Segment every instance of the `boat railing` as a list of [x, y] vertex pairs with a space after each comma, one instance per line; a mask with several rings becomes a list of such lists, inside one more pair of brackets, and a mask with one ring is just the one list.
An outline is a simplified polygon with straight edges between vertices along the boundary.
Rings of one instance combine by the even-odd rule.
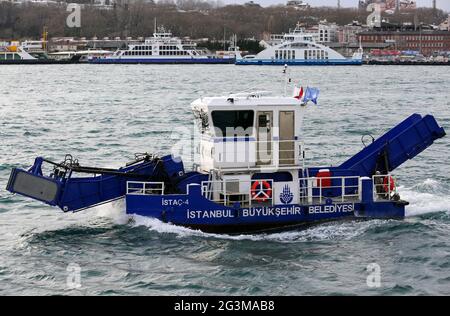
[[347, 202], [355, 202], [361, 200], [360, 191], [361, 193], [360, 184], [360, 177], [356, 176], [344, 176], [342, 177], [315, 177], [301, 178], [299, 179], [300, 199], [300, 204], [321, 204], [328, 201], [344, 203]]
[[257, 166], [271, 167], [290, 166], [297, 165], [301, 159], [300, 155], [302, 146], [303, 146], [301, 141], [293, 139], [287, 140], [250, 140], [247, 141], [233, 142], [224, 141], [221, 146], [216, 143], [215, 145], [217, 154], [216, 158], [219, 163], [228, 163], [247, 164], [247, 168], [251, 168]]
[[397, 186], [395, 185], [396, 181], [390, 174], [386, 175], [375, 175], [372, 177], [373, 187], [373, 191], [374, 201], [390, 200], [394, 200], [398, 197]]
[[127, 195], [163, 195], [165, 187], [164, 182], [144, 182], [132, 181], [128, 181], [127, 184]]
[[272, 179], [261, 179], [246, 181], [230, 179], [218, 181], [203, 181], [201, 184], [201, 190], [202, 196], [218, 204], [231, 207], [235, 206], [238, 203], [241, 207], [264, 206], [272, 206], [274, 203], [273, 196], [275, 196], [274, 188]]
[[[278, 165], [290, 165], [295, 164], [296, 144], [298, 141], [293, 139], [291, 140], [285, 140], [263, 141], [256, 141], [257, 148], [256, 152], [257, 156], [257, 161], [268, 157], [273, 157], [274, 151], [278, 152]], [[273, 145], [273, 148], [269, 148], [269, 145]], [[291, 147], [293, 148], [288, 148], [285, 146]], [[264, 155], [268, 155], [265, 158]], [[286, 147], [286, 149], [281, 148]]]

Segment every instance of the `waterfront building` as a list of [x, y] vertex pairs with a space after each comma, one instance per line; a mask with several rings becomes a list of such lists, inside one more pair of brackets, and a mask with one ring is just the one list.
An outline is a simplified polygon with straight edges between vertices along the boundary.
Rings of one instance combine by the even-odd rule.
[[373, 30], [359, 33], [359, 37], [364, 46], [372, 44], [390, 44], [391, 48], [398, 50], [402, 50], [417, 51], [426, 56], [432, 55], [438, 52], [450, 51], [450, 31], [430, 30], [410, 30], [404, 31], [382, 30]]
[[337, 42], [338, 40], [338, 32], [339, 28], [337, 24], [335, 23], [330, 23], [325, 20], [319, 23], [318, 28], [318, 34], [319, 32], [318, 41], [320, 43], [326, 43]]
[[300, 10], [305, 10], [310, 8], [310, 4], [305, 1], [299, 0], [288, 0], [286, 6], [288, 7], [295, 8], [293, 9]]

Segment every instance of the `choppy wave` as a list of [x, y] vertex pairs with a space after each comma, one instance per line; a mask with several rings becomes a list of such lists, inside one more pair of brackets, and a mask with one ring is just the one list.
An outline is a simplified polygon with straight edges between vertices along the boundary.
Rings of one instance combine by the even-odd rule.
[[[405, 221], [379, 220], [332, 222], [299, 230], [268, 234], [235, 236], [207, 234], [163, 223], [154, 219], [135, 217], [131, 223], [122, 200], [75, 214], [67, 214], [22, 197], [9, 195], [4, 189], [12, 167], [28, 167], [38, 155], [58, 160], [69, 152], [85, 163], [107, 167], [119, 167], [135, 152], [167, 153], [177, 140], [170, 137], [172, 132], [193, 121], [188, 104], [202, 95], [239, 92], [251, 82], [260, 90], [284, 90], [281, 68], [246, 67], [244, 77], [241, 68], [232, 66], [130, 66], [119, 67], [105, 65], [94, 70], [87, 64], [69, 68], [56, 65], [47, 67], [52, 71], [43, 72], [41, 67], [27, 67], [28, 85], [20, 83], [22, 67], [8, 66], [0, 93], [9, 97], [0, 99], [0, 121], [2, 140], [0, 144], [0, 290], [2, 294], [40, 294], [44, 295], [75, 294], [195, 294], [274, 295], [325, 294], [408, 294], [448, 293], [450, 280], [441, 276], [448, 271], [450, 170], [448, 162], [449, 137], [442, 139], [396, 172], [399, 178], [409, 180], [400, 190], [401, 197], [410, 201]], [[371, 133], [377, 136], [411, 113], [424, 111], [423, 100], [445, 129], [450, 130], [448, 104], [439, 100], [450, 99], [446, 85], [436, 85], [436, 77], [445, 77], [449, 72], [442, 68], [424, 72], [420, 78], [420, 92], [405, 94], [385, 82], [405, 83], [417, 74], [417, 67], [403, 68], [393, 76], [385, 66], [371, 68], [369, 77], [366, 67], [291, 68], [292, 77], [312, 85], [320, 84], [323, 93], [320, 106], [305, 109], [304, 137], [307, 147], [308, 164], [336, 164], [359, 150], [359, 134]], [[369, 262], [379, 262], [388, 281], [395, 285], [377, 289], [367, 289], [364, 272]], [[74, 262], [83, 268], [83, 286], [81, 292], [66, 289], [67, 265]], [[376, 77], [377, 97], [369, 89], [374, 83]], [[419, 99], [426, 91], [434, 91], [432, 95]], [[107, 90], [103, 84], [99, 77], [109, 81]], [[379, 104], [391, 104], [381, 110]], [[192, 158], [186, 153], [185, 163]], [[192, 70], [198, 74], [193, 81]], [[72, 124], [66, 124], [68, 114]]]
[[450, 212], [450, 198], [448, 186], [436, 180], [431, 179], [427, 179], [410, 188], [402, 187], [399, 188], [399, 192], [402, 198], [410, 203], [406, 208], [406, 216], [408, 217], [421, 215], [429, 213], [444, 212]]
[[371, 228], [381, 225], [387, 221], [380, 220], [364, 221], [350, 221], [326, 223], [304, 229], [295, 230], [283, 232], [274, 233], [231, 235], [206, 233], [198, 230], [194, 230], [184, 227], [162, 222], [156, 219], [139, 216], [133, 216], [133, 227], [137, 227], [142, 226], [146, 227], [150, 230], [162, 234], [174, 234], [181, 238], [197, 236], [198, 237], [219, 239], [232, 240], [268, 241], [285, 242], [301, 242], [316, 241], [339, 240], [350, 240], [361, 235], [366, 231]]

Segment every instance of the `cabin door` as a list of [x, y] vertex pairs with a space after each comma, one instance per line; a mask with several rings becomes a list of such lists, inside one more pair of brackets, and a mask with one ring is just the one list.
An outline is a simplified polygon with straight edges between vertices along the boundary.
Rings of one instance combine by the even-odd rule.
[[257, 152], [257, 165], [271, 165], [273, 160], [273, 146], [272, 142], [273, 124], [273, 111], [261, 111], [257, 113], [257, 144], [256, 148]]
[[295, 118], [294, 111], [279, 111], [279, 128], [280, 132], [279, 143], [279, 165], [293, 165], [295, 162], [295, 139], [294, 141], [295, 134], [294, 130]]

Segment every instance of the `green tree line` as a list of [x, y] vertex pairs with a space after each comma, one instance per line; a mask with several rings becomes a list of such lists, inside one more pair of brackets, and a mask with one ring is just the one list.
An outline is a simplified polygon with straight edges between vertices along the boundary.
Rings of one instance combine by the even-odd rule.
[[[213, 42], [228, 38], [233, 34], [237, 35], [238, 39], [246, 39], [251, 38], [260, 39], [264, 33], [280, 33], [287, 32], [299, 22], [309, 25], [315, 25], [323, 19], [343, 25], [350, 23], [355, 20], [362, 22], [366, 20], [368, 13], [357, 9], [314, 8], [304, 11], [297, 10], [283, 6], [259, 7], [240, 5], [232, 5], [222, 6], [217, 2], [207, 2], [200, 0], [177, 0], [176, 3], [170, 0], [162, 0], [157, 3], [138, 1], [129, 2], [120, 2], [108, 10], [86, 5], [81, 11], [81, 28], [67, 28], [66, 19], [69, 14], [66, 10], [66, 4], [44, 6], [31, 4], [15, 5], [5, 2], [0, 2], [0, 38], [7, 40], [30, 38], [39, 39], [45, 25], [48, 29], [49, 36], [106, 37], [148, 37], [154, 32], [154, 19], [172, 31], [177, 37], [206, 38]], [[390, 17], [391, 21], [412, 22], [416, 20], [426, 23], [435, 23], [442, 22], [447, 15], [441, 11], [434, 12], [430, 9], [418, 9], [415, 18], [413, 13], [404, 13]]]

